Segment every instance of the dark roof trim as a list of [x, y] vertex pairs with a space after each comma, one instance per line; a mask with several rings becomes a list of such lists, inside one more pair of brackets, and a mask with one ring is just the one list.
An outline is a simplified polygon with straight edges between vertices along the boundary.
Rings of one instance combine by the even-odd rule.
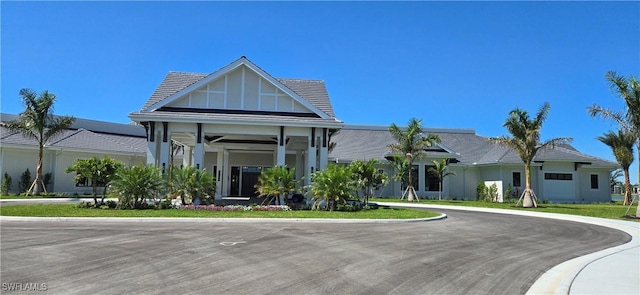
[[245, 115], [271, 115], [287, 117], [315, 118], [321, 118], [317, 114], [313, 113], [280, 112], [262, 111], [236, 110], [214, 109], [189, 108], [176, 107], [162, 107], [157, 111], [174, 112], [180, 112], [203, 113], [228, 114]]

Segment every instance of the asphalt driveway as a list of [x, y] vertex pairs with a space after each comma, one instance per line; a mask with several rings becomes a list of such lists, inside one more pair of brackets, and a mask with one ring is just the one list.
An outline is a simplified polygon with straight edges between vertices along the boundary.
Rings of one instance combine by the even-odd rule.
[[589, 253], [628, 242], [631, 238], [626, 233], [594, 225], [531, 217], [473, 212], [439, 210], [449, 215], [447, 219], [437, 221], [391, 224], [273, 223], [200, 223], [80, 222], [2, 221], [0, 227], [1, 274], [3, 293], [7, 293], [6, 284], [46, 284], [46, 294], [119, 294], [128, 293], [163, 294], [524, 294], [541, 274], [561, 262]]

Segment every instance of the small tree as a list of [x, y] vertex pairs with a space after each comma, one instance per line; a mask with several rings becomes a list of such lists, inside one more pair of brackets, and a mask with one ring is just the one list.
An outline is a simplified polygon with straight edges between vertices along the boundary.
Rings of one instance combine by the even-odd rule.
[[10, 194], [12, 187], [12, 179], [6, 171], [3, 176], [3, 177], [0, 189], [2, 195], [6, 195], [5, 196]]
[[368, 205], [368, 200], [373, 194], [373, 189], [378, 189], [382, 186], [387, 184], [388, 180], [387, 175], [375, 168], [378, 163], [377, 159], [372, 159], [366, 162], [358, 160], [352, 162], [349, 166], [353, 173], [356, 181], [356, 185], [358, 190], [362, 191], [365, 205]]
[[78, 182], [83, 179], [85, 179], [89, 181], [92, 187], [93, 196], [95, 205], [98, 206], [97, 197], [97, 193], [98, 187], [103, 187], [102, 199], [100, 204], [104, 203], [104, 197], [107, 191], [108, 186], [113, 176], [117, 170], [123, 167], [122, 163], [105, 156], [102, 160], [95, 157], [87, 159], [78, 159], [70, 166], [66, 169], [65, 173], [70, 173], [72, 172], [76, 174], [75, 181]]
[[[635, 135], [635, 139], [636, 148], [640, 154], [640, 82], [635, 76], [626, 77], [618, 75], [615, 71], [610, 71], [605, 74], [605, 79], [608, 81], [610, 89], [615, 92], [618, 96], [624, 100], [625, 104], [625, 111], [619, 111], [602, 107], [595, 104], [587, 109], [588, 113], [593, 117], [600, 117], [610, 119], [618, 123], [620, 128]], [[640, 200], [636, 209], [636, 217], [640, 218]], [[638, 169], [640, 170], [640, 161], [638, 161]], [[640, 181], [640, 172], [639, 172], [638, 177]]]
[[180, 197], [182, 205], [190, 204], [197, 198], [210, 204], [211, 198], [215, 195], [216, 187], [215, 177], [204, 169], [200, 172], [195, 166], [184, 166], [186, 167], [172, 169], [173, 176], [172, 178], [171, 193]]
[[634, 155], [633, 146], [636, 140], [635, 135], [625, 130], [620, 130], [616, 133], [610, 131], [601, 136], [597, 137], [598, 140], [611, 148], [616, 160], [622, 167], [624, 176], [624, 185], [625, 191], [623, 204], [626, 205], [631, 202], [631, 187], [629, 173], [629, 169], [634, 159]]
[[443, 199], [441, 197], [443, 189], [443, 181], [446, 176], [455, 175], [456, 175], [455, 172], [449, 171], [447, 171], [447, 160], [442, 158], [439, 162], [434, 160], [432, 161], [434, 165], [434, 166], [429, 168], [429, 172], [433, 173], [438, 179], [439, 183], [439, 191], [438, 189], [439, 194], [438, 198], [439, 200]]
[[161, 175], [161, 169], [157, 167], [149, 165], [150, 166], [139, 166], [125, 167], [118, 170], [111, 181], [111, 186], [112, 192], [118, 196], [121, 209], [138, 209], [143, 207], [148, 199], [154, 199], [161, 195], [165, 192], [165, 183], [164, 179]]
[[44, 188], [42, 177], [44, 145], [51, 139], [61, 134], [74, 123], [75, 118], [68, 116], [53, 117], [53, 106], [56, 98], [55, 94], [45, 91], [38, 95], [36, 92], [30, 89], [24, 88], [19, 91], [26, 109], [19, 115], [17, 120], [8, 122], [7, 127], [11, 130], [19, 132], [26, 138], [33, 139], [38, 142], [38, 160], [35, 178], [28, 188], [25, 190], [27, 194], [32, 193], [38, 196]]
[[21, 176], [20, 180], [18, 184], [19, 192], [22, 193], [26, 193], [29, 189], [30, 186], [32, 182], [31, 173], [29, 169], [27, 168], [21, 175]]
[[422, 119], [411, 118], [406, 128], [400, 128], [393, 122], [389, 128], [389, 131], [393, 137], [398, 142], [388, 146], [391, 151], [396, 153], [400, 153], [400, 156], [405, 157], [409, 169], [409, 173], [407, 173], [407, 183], [408, 201], [414, 201], [415, 195], [415, 190], [413, 186], [413, 177], [411, 172], [413, 160], [418, 160], [425, 155], [425, 148], [433, 146], [441, 140], [436, 134], [425, 134], [421, 126]]
[[310, 186], [311, 199], [315, 201], [314, 209], [320, 209], [323, 200], [326, 204], [326, 209], [332, 211], [336, 208], [338, 203], [342, 204], [346, 204], [348, 199], [352, 198], [354, 191], [358, 188], [352, 171], [348, 167], [335, 164], [331, 164], [324, 170], [318, 171], [312, 174], [312, 183]]
[[549, 102], [545, 102], [539, 109], [534, 118], [530, 118], [527, 111], [517, 108], [511, 111], [508, 118], [503, 125], [511, 135], [511, 137], [502, 136], [487, 139], [491, 142], [496, 143], [509, 148], [516, 152], [524, 163], [525, 167], [525, 189], [523, 193], [523, 207], [537, 207], [534, 198], [535, 194], [531, 187], [531, 164], [538, 151], [553, 147], [558, 144], [569, 143], [572, 139], [568, 137], [550, 139], [543, 142], [540, 141], [540, 131], [548, 113], [550, 108]]
[[284, 166], [277, 166], [267, 170], [262, 171], [255, 186], [256, 190], [260, 197], [267, 197], [263, 203], [270, 204], [274, 198], [279, 205], [279, 199], [284, 197], [289, 194], [295, 192], [297, 186], [297, 182], [295, 179], [295, 169]]

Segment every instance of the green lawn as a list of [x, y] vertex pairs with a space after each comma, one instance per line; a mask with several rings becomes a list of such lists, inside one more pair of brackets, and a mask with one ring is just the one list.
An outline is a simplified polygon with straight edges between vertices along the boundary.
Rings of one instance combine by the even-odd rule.
[[0, 215], [9, 216], [66, 217], [186, 217], [209, 218], [328, 218], [351, 219], [410, 219], [436, 217], [441, 214], [424, 210], [391, 208], [391, 209], [366, 210], [355, 212], [300, 211], [221, 211], [189, 210], [172, 209], [160, 210], [146, 209], [148, 210], [117, 210], [76, 208], [76, 204], [35, 204], [31, 205], [20, 205], [2, 206], [0, 209]]
[[[620, 203], [575, 204], [539, 204], [539, 208], [527, 208], [515, 207], [515, 203], [495, 203], [475, 201], [431, 200], [420, 200], [419, 204], [453, 205], [457, 206], [480, 207], [489, 208], [508, 209], [523, 210], [539, 212], [566, 214], [605, 218], [614, 219], [618, 219], [633, 220], [623, 216], [629, 206], [624, 206]], [[373, 202], [404, 202], [409, 203], [408, 201], [391, 198], [379, 198], [370, 200]], [[636, 211], [637, 203], [630, 209], [628, 214], [634, 216]], [[640, 219], [635, 219], [635, 221], [640, 221]]]
[[91, 198], [94, 196], [90, 195], [74, 195], [52, 194], [48, 194], [44, 195], [45, 194], [38, 196], [31, 195], [27, 196], [21, 195], [0, 195], [0, 199], [34, 199], [53, 198]]

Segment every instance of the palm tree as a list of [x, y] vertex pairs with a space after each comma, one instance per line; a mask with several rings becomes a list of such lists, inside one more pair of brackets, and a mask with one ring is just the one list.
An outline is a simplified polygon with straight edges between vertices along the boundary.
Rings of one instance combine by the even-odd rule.
[[356, 182], [353, 176], [352, 170], [345, 166], [335, 164], [331, 164], [324, 170], [318, 171], [312, 174], [312, 183], [309, 191], [312, 195], [311, 199], [315, 201], [314, 209], [319, 209], [323, 201], [325, 202], [327, 210], [332, 211], [336, 208], [338, 203], [344, 204], [348, 203], [346, 201], [352, 197], [354, 192], [357, 188]]
[[260, 197], [267, 197], [263, 203], [270, 204], [275, 198], [276, 204], [280, 204], [280, 199], [291, 193], [295, 192], [297, 186], [297, 182], [295, 179], [295, 169], [284, 166], [277, 166], [267, 170], [262, 171], [255, 186], [256, 190]]
[[610, 182], [612, 190], [613, 193], [613, 188], [618, 185], [619, 186], [623, 186], [624, 184], [617, 179], [620, 177], [624, 177], [624, 173], [622, 169], [617, 169], [610, 172]]
[[65, 116], [53, 117], [53, 106], [55, 101], [56, 95], [45, 90], [45, 91], [38, 95], [35, 91], [27, 88], [22, 88], [19, 93], [25, 106], [25, 110], [19, 114], [19, 118], [13, 121], [8, 122], [7, 126], [11, 131], [20, 132], [24, 137], [38, 141], [39, 148], [38, 160], [35, 179], [26, 193], [36, 195], [40, 195], [42, 189], [46, 189], [42, 180], [42, 175], [43, 155], [44, 145], [51, 139], [61, 134], [74, 123], [75, 118], [70, 116]]
[[624, 186], [625, 188], [624, 205], [628, 205], [631, 200], [631, 187], [629, 173], [629, 168], [634, 159], [634, 155], [633, 146], [636, 140], [635, 136], [631, 133], [620, 129], [617, 134], [610, 131], [601, 136], [597, 137], [597, 139], [611, 148], [617, 161], [622, 167], [624, 175]]
[[525, 189], [523, 192], [523, 207], [537, 207], [534, 198], [535, 194], [531, 188], [531, 172], [530, 170], [531, 164], [538, 151], [554, 147], [555, 145], [568, 143], [572, 141], [572, 138], [566, 137], [549, 139], [544, 142], [540, 142], [540, 131], [550, 109], [550, 104], [546, 101], [540, 108], [534, 118], [531, 119], [527, 111], [517, 108], [511, 111], [508, 118], [503, 125], [508, 131], [512, 137], [503, 136], [499, 137], [489, 138], [489, 141], [509, 148], [517, 153], [525, 165]]
[[442, 159], [439, 161], [434, 160], [432, 161], [434, 165], [434, 166], [429, 169], [429, 172], [433, 173], [438, 178], [439, 184], [439, 198], [437, 199], [441, 200], [442, 191], [442, 187], [443, 181], [446, 176], [452, 175], [456, 175], [455, 172], [451, 171], [447, 171], [447, 159]]
[[388, 146], [392, 152], [399, 153], [406, 158], [409, 171], [407, 178], [407, 187], [405, 192], [408, 192], [408, 201], [414, 201], [415, 197], [415, 190], [413, 186], [412, 164], [414, 160], [418, 160], [424, 156], [425, 152], [425, 148], [433, 146], [441, 140], [436, 134], [428, 134], [425, 136], [421, 126], [422, 119], [411, 118], [406, 128], [400, 128], [393, 122], [389, 128], [389, 132], [397, 142]]
[[145, 207], [147, 199], [154, 199], [164, 193], [165, 185], [164, 179], [161, 175], [161, 168], [150, 165], [146, 166], [136, 166], [121, 168], [116, 173], [111, 183], [111, 189], [119, 197], [120, 208], [127, 209], [138, 209]]
[[[618, 75], [614, 71], [610, 71], [605, 74], [605, 78], [609, 83], [610, 89], [619, 95], [625, 102], [626, 106], [624, 112], [602, 107], [595, 104], [587, 109], [588, 113], [593, 117], [600, 117], [613, 120], [619, 124], [622, 129], [634, 134], [635, 140], [636, 148], [640, 154], [640, 82], [636, 78], [632, 76], [628, 78]], [[636, 217], [640, 217], [640, 202], [638, 202], [638, 207], [636, 210]], [[639, 160], [638, 167], [640, 173], [640, 162]], [[640, 174], [639, 172], [638, 177], [640, 182]]]
[[377, 169], [376, 166], [379, 162], [375, 159], [371, 159], [366, 162], [359, 160], [353, 161], [349, 166], [353, 173], [358, 189], [363, 192], [364, 202], [364, 206], [368, 205], [368, 200], [372, 195], [374, 189], [377, 189], [384, 185], [388, 182], [388, 177], [382, 172]]
[[210, 204], [210, 198], [215, 194], [216, 188], [216, 182], [214, 176], [204, 169], [201, 171], [193, 166], [186, 166], [178, 169], [172, 169], [173, 175], [171, 181], [171, 193], [181, 197], [181, 201], [183, 205], [190, 203], [197, 198]]

